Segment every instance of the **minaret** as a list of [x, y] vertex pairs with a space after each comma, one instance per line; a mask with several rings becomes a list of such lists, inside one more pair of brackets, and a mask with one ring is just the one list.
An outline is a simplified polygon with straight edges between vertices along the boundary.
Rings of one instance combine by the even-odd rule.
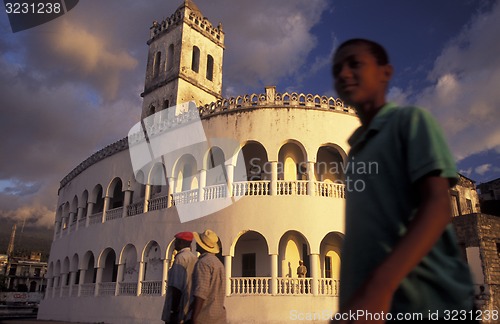
[[217, 101], [222, 95], [222, 65], [224, 45], [224, 34], [220, 23], [216, 28], [205, 18], [197, 6], [190, 0], [184, 0], [171, 17], [161, 22], [154, 22], [150, 30], [150, 37], [147, 43], [149, 48], [144, 91], [141, 95], [143, 98], [142, 119], [168, 107], [194, 100], [198, 106]]
[[7, 251], [7, 256], [8, 254], [9, 258], [13, 256], [14, 248], [15, 235], [17, 226], [15, 223], [12, 228], [11, 236], [10, 239]]

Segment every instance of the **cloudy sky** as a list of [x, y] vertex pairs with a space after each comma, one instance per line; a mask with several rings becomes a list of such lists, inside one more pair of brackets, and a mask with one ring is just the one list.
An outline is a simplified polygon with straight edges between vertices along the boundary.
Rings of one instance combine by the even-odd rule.
[[[223, 95], [230, 96], [264, 91], [264, 85], [276, 85], [279, 92], [292, 91], [334, 96], [330, 74], [330, 57], [340, 42], [353, 37], [373, 38], [387, 48], [396, 71], [389, 93], [391, 99], [400, 103], [417, 104], [429, 109], [443, 126], [461, 172], [479, 183], [500, 177], [500, 5], [497, 1], [463, 0], [385, 0], [383, 8], [380, 1], [358, 0], [343, 1], [331, 0], [194, 0], [204, 14], [215, 26], [222, 21], [226, 35], [224, 62]], [[53, 224], [59, 181], [82, 161], [101, 148], [125, 136], [140, 115], [149, 30], [153, 20], [161, 20], [171, 15], [182, 0], [81, 0], [75, 8], [60, 18], [28, 30], [12, 33], [6, 13], [0, 13], [0, 137], [0, 217], [23, 219], [36, 225], [49, 227]]]

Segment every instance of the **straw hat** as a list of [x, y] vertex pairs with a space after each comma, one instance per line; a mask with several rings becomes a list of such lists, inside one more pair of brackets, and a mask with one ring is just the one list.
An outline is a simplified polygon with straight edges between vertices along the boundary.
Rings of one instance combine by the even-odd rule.
[[216, 254], [217, 253], [219, 253], [219, 248], [218, 243], [219, 239], [215, 232], [211, 230], [207, 229], [205, 232], [201, 233], [193, 232], [193, 235], [195, 240], [202, 248], [208, 252]]

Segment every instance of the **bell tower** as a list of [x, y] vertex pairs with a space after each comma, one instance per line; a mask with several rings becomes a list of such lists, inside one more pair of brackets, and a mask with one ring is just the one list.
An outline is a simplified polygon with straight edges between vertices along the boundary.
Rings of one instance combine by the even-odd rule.
[[143, 98], [142, 119], [168, 107], [189, 101], [195, 101], [198, 106], [213, 102], [222, 98], [222, 65], [224, 45], [224, 34], [221, 23], [216, 28], [204, 17], [198, 7], [190, 0], [184, 0], [171, 17], [159, 22], [155, 21], [150, 29], [150, 37], [147, 43], [149, 48], [144, 91], [141, 95]]

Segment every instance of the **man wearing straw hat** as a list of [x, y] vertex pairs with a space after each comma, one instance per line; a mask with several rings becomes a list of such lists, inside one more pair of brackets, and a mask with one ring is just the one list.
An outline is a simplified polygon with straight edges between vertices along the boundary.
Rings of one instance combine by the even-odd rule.
[[175, 256], [174, 262], [168, 273], [168, 284], [162, 316], [162, 320], [166, 323], [184, 323], [188, 321], [188, 314], [192, 285], [192, 275], [197, 259], [196, 255], [191, 250], [191, 243], [193, 239], [193, 232], [180, 232], [175, 235], [174, 249], [179, 252]]
[[192, 316], [192, 323], [209, 323], [213, 324], [226, 323], [226, 311], [224, 306], [225, 290], [225, 270], [223, 265], [215, 254], [219, 253], [218, 237], [212, 230], [207, 230], [202, 233], [193, 232], [194, 238], [196, 242], [197, 250], [200, 254], [193, 273], [193, 294], [194, 299], [192, 307], [193, 311]]

